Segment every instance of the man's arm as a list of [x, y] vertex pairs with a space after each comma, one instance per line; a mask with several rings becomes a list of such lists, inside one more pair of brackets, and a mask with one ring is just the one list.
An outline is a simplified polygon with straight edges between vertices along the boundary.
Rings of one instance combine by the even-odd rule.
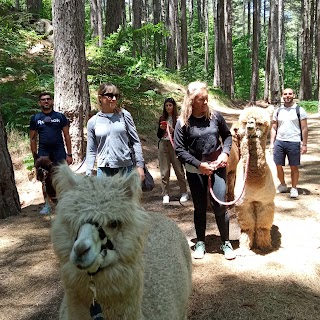
[[72, 164], [72, 154], [71, 139], [69, 131], [69, 127], [68, 125], [64, 127], [63, 128], [63, 133], [66, 146], [67, 152], [67, 156], [66, 160], [68, 164], [68, 165]]
[[308, 132], [307, 119], [304, 119], [300, 121], [301, 125], [302, 136], [302, 140], [301, 153], [303, 154], [307, 153], [307, 148]]
[[273, 147], [275, 141], [277, 130], [277, 121], [272, 121], [271, 129], [270, 134], [270, 147]]
[[36, 161], [38, 156], [37, 151], [37, 131], [35, 130], [30, 130], [30, 149], [34, 159]]

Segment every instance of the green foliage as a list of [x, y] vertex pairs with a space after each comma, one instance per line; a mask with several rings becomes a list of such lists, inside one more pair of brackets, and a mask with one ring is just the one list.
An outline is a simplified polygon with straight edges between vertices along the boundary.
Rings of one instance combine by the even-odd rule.
[[233, 44], [234, 65], [235, 83], [235, 96], [239, 98], [246, 99], [250, 98], [251, 75], [252, 71], [251, 64], [251, 54], [250, 49], [247, 45], [248, 41], [248, 37], [241, 37], [234, 39]]
[[299, 105], [302, 107], [309, 113], [317, 113], [318, 111], [319, 102], [317, 101], [301, 101], [300, 100]]
[[34, 166], [34, 160], [32, 155], [31, 153], [29, 154], [23, 159], [23, 163], [25, 166], [27, 170], [32, 171], [32, 170]]

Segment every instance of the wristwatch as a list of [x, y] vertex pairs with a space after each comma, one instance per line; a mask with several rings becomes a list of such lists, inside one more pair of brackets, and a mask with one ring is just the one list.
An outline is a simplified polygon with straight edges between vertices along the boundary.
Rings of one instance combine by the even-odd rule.
[[67, 154], [67, 156], [72, 157], [72, 154]]

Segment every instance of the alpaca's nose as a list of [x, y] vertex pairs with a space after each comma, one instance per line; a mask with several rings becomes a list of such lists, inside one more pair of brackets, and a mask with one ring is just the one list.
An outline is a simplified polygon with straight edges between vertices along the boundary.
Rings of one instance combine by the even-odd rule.
[[255, 128], [255, 123], [254, 119], [249, 119], [247, 123], [247, 129], [251, 131], [252, 130]]
[[76, 241], [74, 245], [74, 251], [77, 257], [79, 258], [86, 254], [86, 253], [90, 251], [91, 246], [89, 241], [82, 240], [80, 241]]

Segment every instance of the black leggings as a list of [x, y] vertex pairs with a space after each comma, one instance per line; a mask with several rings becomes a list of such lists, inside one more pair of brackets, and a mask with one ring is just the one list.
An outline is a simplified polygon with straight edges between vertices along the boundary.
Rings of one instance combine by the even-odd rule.
[[[207, 202], [208, 176], [196, 173], [186, 172], [187, 178], [192, 196], [194, 207], [194, 219], [195, 229], [198, 241], [205, 241], [206, 220]], [[216, 221], [220, 234], [222, 242], [229, 240], [229, 216], [225, 206], [216, 202], [210, 195], [210, 200], [215, 216]], [[211, 175], [212, 187], [214, 193], [217, 199], [221, 201], [225, 201], [226, 189], [226, 168], [220, 168]]]

